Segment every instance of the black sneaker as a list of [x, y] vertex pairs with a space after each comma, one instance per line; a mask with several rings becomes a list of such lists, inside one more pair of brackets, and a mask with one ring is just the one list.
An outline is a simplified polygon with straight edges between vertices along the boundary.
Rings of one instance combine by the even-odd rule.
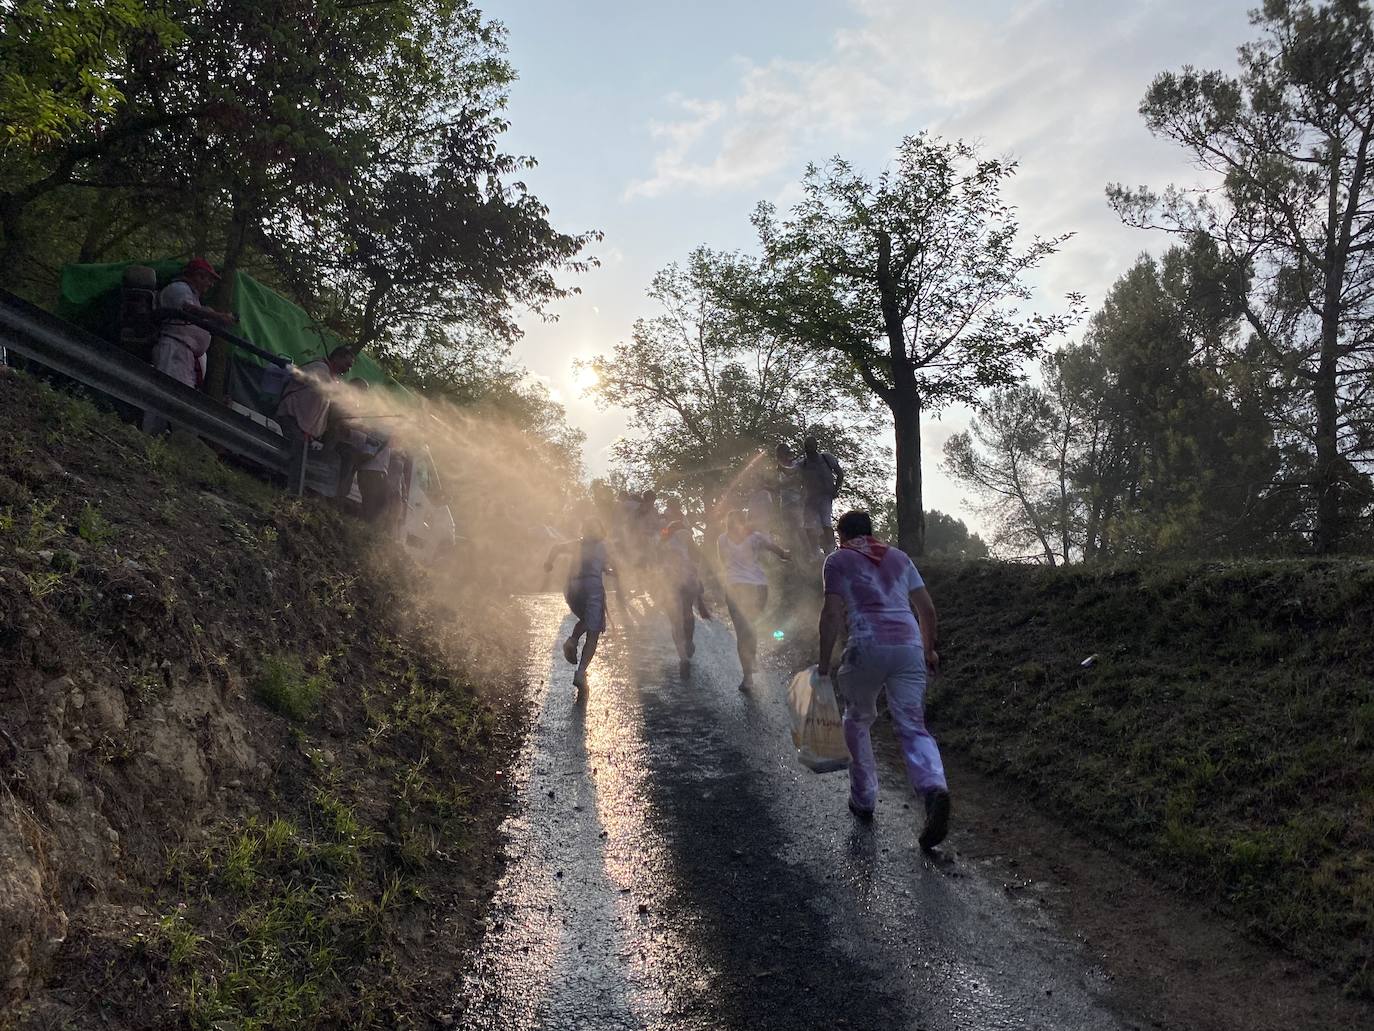
[[948, 790], [938, 789], [927, 793], [925, 797], [926, 819], [925, 824], [918, 838], [918, 842], [921, 848], [928, 851], [941, 843], [947, 835], [951, 808], [951, 798]]

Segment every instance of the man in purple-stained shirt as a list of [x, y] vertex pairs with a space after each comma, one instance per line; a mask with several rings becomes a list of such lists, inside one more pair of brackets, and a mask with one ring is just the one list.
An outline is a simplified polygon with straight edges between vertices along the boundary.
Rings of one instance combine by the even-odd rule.
[[936, 611], [919, 572], [905, 553], [875, 538], [868, 512], [849, 511], [835, 525], [842, 546], [827, 556], [823, 568], [824, 603], [819, 626], [820, 640], [819, 674], [828, 676], [839, 631], [848, 623], [848, 640], [836, 678], [845, 700], [844, 731], [851, 758], [849, 807], [861, 820], [873, 817], [879, 784], [870, 734], [879, 693], [886, 686], [891, 717], [912, 786], [925, 803], [926, 819], [918, 840], [923, 849], [933, 849], [947, 834], [951, 805], [939, 748], [925, 725], [924, 698], [927, 676], [938, 672]]

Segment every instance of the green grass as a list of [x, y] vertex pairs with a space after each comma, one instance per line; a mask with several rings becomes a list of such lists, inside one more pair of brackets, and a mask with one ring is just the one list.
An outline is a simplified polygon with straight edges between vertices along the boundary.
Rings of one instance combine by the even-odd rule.
[[79, 536], [88, 543], [98, 547], [108, 542], [113, 535], [113, 529], [96, 508], [87, 502], [83, 507], [78, 517], [77, 530]]
[[299, 658], [291, 655], [276, 655], [265, 658], [254, 685], [255, 697], [270, 709], [296, 722], [303, 722], [311, 717], [318, 709], [330, 684], [328, 676], [322, 672], [308, 674]]
[[[287, 813], [253, 816], [220, 827], [207, 847], [183, 851], [174, 858], [171, 880], [186, 906], [163, 919], [157, 933], [135, 944], [166, 978], [164, 986], [192, 1029], [250, 1029], [415, 1026], [413, 973], [405, 958], [409, 924], [430, 919], [425, 900], [468, 866], [475, 841], [470, 831], [480, 814], [459, 769], [481, 755], [489, 736], [489, 712], [465, 689], [421, 674], [407, 645], [392, 640], [374, 677], [361, 692], [364, 716], [355, 739], [369, 741], [367, 774], [341, 772], [342, 759], [321, 747], [304, 747], [309, 770], [305, 797]], [[310, 679], [294, 658], [276, 656], [263, 665], [275, 671], [267, 680], [296, 687]]]
[[252, 817], [237, 827], [226, 827], [212, 846], [180, 859], [178, 874], [184, 889], [199, 902], [229, 909], [229, 933], [214, 941], [197, 933], [188, 911], [171, 913], [160, 922], [158, 933], [141, 945], [167, 962], [191, 1027], [201, 1029], [230, 1026], [241, 1029], [338, 1026], [345, 1008], [354, 1026], [366, 1026], [385, 1006], [386, 963], [380, 948], [388, 920], [408, 896], [408, 886], [398, 874], [367, 876], [376, 861], [381, 836], [364, 829], [348, 803], [326, 791], [319, 791], [308, 811], [308, 827], [279, 817], [264, 822]]
[[[1313, 560], [1057, 570], [990, 564], [923, 568], [941, 614], [943, 674], [930, 691], [930, 717], [935, 733], [986, 769], [1029, 788], [1051, 809], [1071, 822], [1129, 845], [1143, 865], [1239, 916], [1259, 933], [1326, 968], [1354, 994], [1374, 996], [1374, 643], [1374, 562]], [[1096, 665], [1084, 670], [1080, 661], [1095, 653]]]

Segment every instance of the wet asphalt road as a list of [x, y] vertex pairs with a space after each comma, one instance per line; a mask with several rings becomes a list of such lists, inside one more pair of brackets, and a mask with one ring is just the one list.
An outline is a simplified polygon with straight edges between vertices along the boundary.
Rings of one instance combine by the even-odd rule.
[[845, 774], [813, 775], [795, 762], [780, 677], [762, 676], [752, 695], [740, 694], [732, 633], [720, 622], [699, 624], [695, 669], [682, 680], [665, 623], [655, 620], [628, 637], [612, 634], [593, 663], [586, 702], [576, 704], [570, 668], [557, 647], [572, 625], [560, 596], [527, 598], [535, 628], [528, 673], [536, 721], [515, 777], [518, 805], [506, 828], [511, 861], [496, 894], [481, 951], [459, 994], [458, 1025], [475, 1029], [930, 1029], [1114, 1029], [1140, 1026], [1109, 1008], [1106, 981], [1081, 950], [958, 859], [958, 785], [954, 783], [955, 825], [944, 862], [923, 858], [914, 842], [919, 811], [894, 763], [885, 764], [877, 818], [865, 827], [848, 814]]

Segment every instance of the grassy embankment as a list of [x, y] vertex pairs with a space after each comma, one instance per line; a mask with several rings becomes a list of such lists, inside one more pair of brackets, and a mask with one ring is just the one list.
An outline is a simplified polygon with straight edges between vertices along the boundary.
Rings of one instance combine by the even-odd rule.
[[223, 465], [195, 439], [152, 440], [96, 409], [0, 367], [0, 730], [0, 966], [0, 1026], [313, 1028], [426, 1025], [443, 1012], [496, 870], [503, 769], [519, 739], [512, 714], [472, 685], [505, 681], [524, 638], [494, 631], [511, 615], [500, 602], [431, 604], [424, 574], [321, 504], [291, 499]]
[[1374, 997], [1374, 562], [1295, 560], [1061, 570], [991, 564], [923, 568], [941, 612], [944, 675], [930, 695], [930, 724], [945, 744], [1031, 793], [1043, 808], [1102, 839], [1126, 845], [1132, 861], [1245, 921], [1251, 928], [1332, 973], [1352, 994]]

